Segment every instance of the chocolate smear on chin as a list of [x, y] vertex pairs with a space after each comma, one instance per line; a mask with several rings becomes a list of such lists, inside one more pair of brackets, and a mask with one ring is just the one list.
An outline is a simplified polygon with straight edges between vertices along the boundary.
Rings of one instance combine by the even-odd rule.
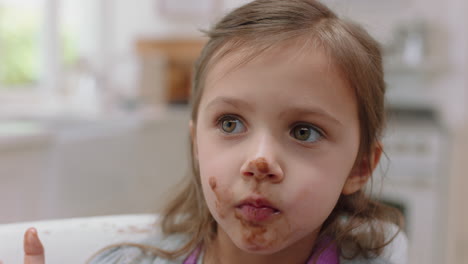
[[288, 240], [291, 234], [291, 226], [288, 220], [284, 217], [279, 217], [275, 222], [267, 224], [263, 224], [251, 222], [244, 219], [239, 212], [236, 211], [235, 214], [236, 219], [238, 219], [241, 224], [243, 228], [242, 233], [242, 239], [248, 243], [252, 245], [256, 245], [258, 249], [265, 249], [270, 248], [282, 242]]
[[239, 220], [243, 228], [242, 232], [243, 238], [246, 241], [250, 244], [258, 244], [263, 245], [267, 242], [264, 236], [267, 231], [267, 228], [259, 224], [254, 223], [246, 221], [240, 214], [240, 213], [236, 211], [235, 213], [235, 217]]

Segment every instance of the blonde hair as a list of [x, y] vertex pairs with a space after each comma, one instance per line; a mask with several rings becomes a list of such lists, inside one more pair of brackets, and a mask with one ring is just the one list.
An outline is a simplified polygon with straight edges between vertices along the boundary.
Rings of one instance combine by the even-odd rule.
[[[235, 9], [224, 17], [206, 33], [209, 39], [196, 63], [193, 80], [191, 104], [192, 110], [192, 120], [196, 125], [198, 114], [198, 109], [203, 92], [204, 82], [208, 72], [215, 63], [228, 54], [241, 50], [247, 52], [247, 61], [270, 49], [291, 40], [302, 41], [302, 48], [306, 49], [314, 43], [320, 46], [330, 57], [334, 64], [355, 92], [358, 108], [358, 116], [360, 123], [360, 144], [355, 167], [366, 163], [371, 173], [370, 160], [372, 149], [378, 144], [384, 125], [384, 102], [385, 84], [383, 78], [382, 58], [379, 45], [363, 28], [352, 22], [341, 19], [323, 4], [313, 0], [257, 0]], [[397, 234], [389, 238], [384, 225], [390, 221], [401, 227], [402, 218], [398, 211], [368, 198], [364, 191], [360, 191], [346, 196], [342, 195], [334, 209], [323, 225], [321, 235], [331, 236], [341, 250], [341, 256], [350, 259], [360, 256], [367, 258], [379, 256], [385, 246], [389, 244]], [[192, 158], [192, 175], [186, 178], [184, 187], [167, 206], [164, 211], [161, 226], [165, 234], [183, 233], [189, 237], [188, 242], [178, 250], [169, 252], [154, 248], [141, 246], [145, 249], [166, 258], [174, 258], [185, 255], [202, 243], [207, 244], [213, 239], [216, 233], [217, 224], [208, 209], [202, 191], [199, 172], [196, 161]]]

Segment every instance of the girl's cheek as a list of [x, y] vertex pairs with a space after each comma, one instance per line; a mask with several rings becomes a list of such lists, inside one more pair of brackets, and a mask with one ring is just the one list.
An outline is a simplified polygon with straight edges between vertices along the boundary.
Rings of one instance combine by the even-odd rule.
[[224, 189], [219, 186], [217, 179], [213, 176], [211, 177], [210, 177], [208, 181], [210, 189], [213, 192], [214, 196], [214, 203], [216, 212], [220, 218], [225, 218], [227, 215], [229, 209], [230, 209], [233, 202], [233, 197], [232, 193], [228, 188]]

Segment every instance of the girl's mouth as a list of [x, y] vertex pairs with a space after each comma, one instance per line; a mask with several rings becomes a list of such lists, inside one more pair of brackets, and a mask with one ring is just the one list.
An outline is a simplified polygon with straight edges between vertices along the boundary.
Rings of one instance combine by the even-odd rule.
[[273, 206], [269, 201], [263, 198], [248, 198], [239, 203], [236, 207], [236, 214], [245, 220], [249, 222], [258, 223], [265, 222], [275, 217], [281, 213], [278, 209]]

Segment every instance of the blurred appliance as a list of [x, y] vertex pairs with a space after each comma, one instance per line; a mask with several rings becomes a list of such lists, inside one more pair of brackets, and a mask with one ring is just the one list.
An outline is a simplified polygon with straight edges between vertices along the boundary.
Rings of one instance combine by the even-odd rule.
[[434, 49], [434, 45], [430, 45], [429, 40], [434, 38], [434, 33], [428, 22], [420, 19], [416, 18], [410, 21], [401, 21], [396, 27], [393, 32], [393, 41], [384, 44], [384, 60], [385, 80], [388, 88], [386, 92], [387, 102], [391, 107], [417, 109], [431, 109], [436, 108], [437, 100], [434, 89], [434, 85], [439, 77], [447, 71], [445, 57], [441, 51]]
[[447, 189], [447, 180], [443, 175], [445, 165], [444, 161], [447, 139], [445, 132], [430, 109], [390, 109], [388, 127], [383, 142], [386, 155], [383, 156], [375, 177], [376, 181], [374, 187], [383, 186], [381, 190], [377, 189], [376, 194], [380, 200], [401, 209], [405, 217], [406, 224], [405, 228], [409, 241], [409, 264], [415, 264], [423, 263], [430, 264], [443, 263], [444, 251], [444, 220], [443, 216], [447, 214], [444, 204], [444, 193]]
[[380, 194], [380, 199], [401, 209], [405, 217], [406, 223], [405, 231], [408, 235], [410, 264], [417, 264], [422, 263], [429, 264], [444, 263], [446, 227], [448, 180], [445, 173], [448, 166], [447, 157], [449, 141], [448, 134], [437, 115], [437, 109], [440, 109], [436, 92], [437, 79], [445, 73], [446, 62], [437, 58], [442, 58], [437, 50], [431, 50], [429, 45], [430, 35], [434, 33], [428, 22], [416, 18], [410, 21], [404, 21], [394, 30], [394, 42], [388, 44], [385, 50], [384, 66], [387, 86], [386, 100], [388, 109], [388, 125], [383, 141], [387, 157], [383, 157], [380, 168], [381, 177], [376, 177], [383, 180], [383, 188]]

